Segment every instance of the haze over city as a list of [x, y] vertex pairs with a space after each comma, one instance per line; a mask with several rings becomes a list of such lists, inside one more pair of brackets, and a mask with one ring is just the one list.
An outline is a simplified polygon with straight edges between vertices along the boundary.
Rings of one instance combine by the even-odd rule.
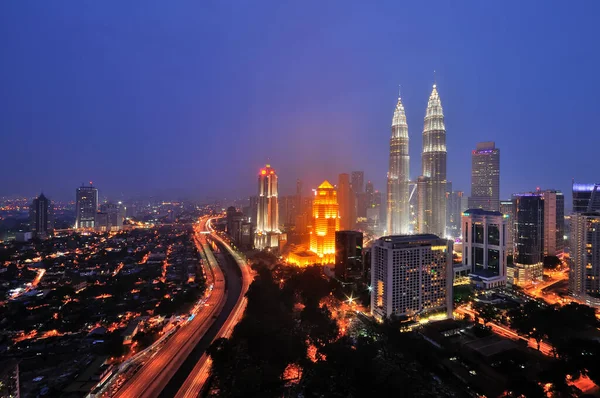
[[42, 191], [57, 199], [72, 199], [74, 187], [91, 180], [110, 198], [140, 194], [193, 197], [245, 195], [255, 190], [254, 177], [260, 165], [269, 162], [277, 167], [283, 192], [293, 192], [295, 180], [302, 177], [306, 187], [315, 187], [323, 178], [335, 179], [339, 172], [362, 169], [378, 190], [385, 190], [389, 128], [399, 84], [406, 110], [411, 141], [411, 179], [418, 175], [424, 111], [435, 73], [445, 111], [448, 136], [448, 178], [457, 189], [469, 191], [470, 152], [478, 141], [493, 140], [502, 151], [501, 197], [542, 186], [569, 191], [571, 180], [594, 181], [594, 170], [590, 167], [598, 140], [595, 119], [598, 91], [595, 16], [600, 9], [598, 2], [561, 3], [497, 2], [401, 4], [397, 2], [349, 3], [187, 2], [165, 5], [160, 2], [128, 3], [116, 2], [45, 2], [32, 7], [28, 2], [7, 2], [0, 6], [0, 85], [0, 128], [4, 151], [0, 166], [15, 171], [3, 174], [0, 195], [35, 195]]

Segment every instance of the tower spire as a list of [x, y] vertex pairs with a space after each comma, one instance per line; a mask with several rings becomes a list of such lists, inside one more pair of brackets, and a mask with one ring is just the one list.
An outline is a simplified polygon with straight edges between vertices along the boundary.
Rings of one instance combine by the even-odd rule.
[[398, 88], [398, 97], [400, 100], [401, 96], [401, 86], [399, 83]]
[[436, 73], [436, 71], [435, 68], [433, 72], [434, 76], [434, 83], [433, 87], [436, 88], [437, 84]]

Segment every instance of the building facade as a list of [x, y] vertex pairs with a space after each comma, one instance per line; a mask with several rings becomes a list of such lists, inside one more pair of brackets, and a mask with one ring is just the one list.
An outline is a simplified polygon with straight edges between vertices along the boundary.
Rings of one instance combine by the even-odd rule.
[[361, 193], [364, 192], [364, 171], [353, 171], [351, 174], [351, 182], [352, 188], [355, 194]]
[[364, 273], [362, 257], [363, 236], [362, 232], [354, 231], [343, 231], [335, 231], [335, 277], [344, 282], [350, 282], [356, 280], [361, 279]]
[[571, 260], [569, 274], [569, 290], [570, 294], [585, 301], [589, 305], [600, 306], [600, 212], [578, 212], [571, 215], [571, 251], [570, 256]]
[[30, 227], [31, 231], [34, 235], [47, 234], [52, 232], [54, 228], [53, 217], [53, 204], [42, 192], [38, 197], [33, 199], [29, 212], [30, 218]]
[[75, 229], [82, 229], [95, 228], [96, 215], [98, 211], [98, 190], [90, 183], [89, 187], [83, 185], [76, 190], [76, 220]]
[[485, 289], [500, 287], [506, 285], [507, 267], [506, 239], [507, 233], [507, 217], [497, 211], [478, 209], [467, 209], [462, 215], [463, 265], [467, 266], [470, 271], [471, 280], [478, 286]]
[[[446, 232], [446, 169], [447, 163], [446, 132], [443, 111], [440, 98], [435, 83], [429, 98], [424, 124], [422, 160], [422, 172], [423, 182], [419, 177], [418, 188], [419, 195], [427, 195], [423, 199], [419, 198], [419, 233], [429, 233], [444, 236]], [[428, 189], [421, 189], [421, 185], [426, 186]]]
[[453, 278], [452, 263], [452, 247], [451, 242], [431, 234], [421, 234], [419, 235], [387, 236], [380, 238], [373, 243], [371, 250], [371, 313], [378, 320], [393, 316], [406, 316], [410, 318], [425, 317], [431, 315], [438, 315], [442, 318], [452, 317], [452, 282]]
[[507, 280], [509, 284], [521, 286], [526, 285], [532, 282], [541, 281], [543, 277], [544, 228], [544, 202], [542, 193], [531, 193], [517, 194], [513, 195], [514, 231], [514, 262], [513, 266], [509, 267], [507, 273]]
[[557, 256], [562, 257], [564, 250], [565, 221], [564, 206], [564, 196], [561, 191], [553, 190], [544, 190], [542, 194], [544, 201], [544, 256]]
[[257, 206], [255, 247], [260, 250], [272, 247], [278, 247], [280, 230], [279, 229], [278, 183], [278, 178], [274, 169], [268, 164], [260, 170], [258, 177], [258, 199]]
[[585, 184], [572, 182], [572, 205], [574, 213], [585, 212], [600, 211], [600, 184]]
[[340, 218], [340, 228], [343, 230], [353, 230], [355, 227], [356, 218], [355, 209], [355, 199], [356, 197], [350, 183], [350, 177], [346, 172], [339, 175], [337, 190], [338, 192], [338, 198]]
[[410, 233], [409, 226], [410, 219], [409, 206], [409, 138], [405, 110], [399, 95], [397, 102], [392, 121], [390, 144], [389, 166], [387, 177], [387, 219], [386, 228], [387, 234], [394, 235]]
[[452, 184], [448, 181], [446, 196], [446, 219], [447, 217], [446, 226], [446, 235], [450, 238], [457, 238], [461, 236], [461, 217], [463, 212], [468, 208], [466, 198], [463, 191], [452, 191]]
[[513, 255], [514, 231], [514, 219], [513, 204], [512, 200], [500, 200], [500, 212], [506, 216], [507, 222], [506, 250], [508, 255]]
[[327, 181], [325, 181], [316, 189], [312, 207], [313, 211], [312, 230], [310, 236], [310, 251], [316, 254], [320, 258], [319, 262], [323, 264], [331, 264], [335, 262], [335, 232], [340, 229], [339, 207], [336, 189]]
[[471, 195], [469, 198], [469, 208], [480, 208], [486, 210], [499, 211], [500, 205], [499, 195], [500, 181], [500, 150], [496, 148], [494, 142], [482, 142], [477, 144], [476, 149], [472, 151]]

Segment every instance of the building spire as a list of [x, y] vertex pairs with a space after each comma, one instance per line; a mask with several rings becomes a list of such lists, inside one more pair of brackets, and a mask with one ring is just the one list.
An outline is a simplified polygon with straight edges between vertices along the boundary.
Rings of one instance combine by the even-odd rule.
[[436, 73], [435, 69], [433, 72], [434, 76], [434, 81], [433, 88], [436, 88], [437, 84]]
[[398, 97], [400, 100], [401, 96], [401, 85], [398, 85]]

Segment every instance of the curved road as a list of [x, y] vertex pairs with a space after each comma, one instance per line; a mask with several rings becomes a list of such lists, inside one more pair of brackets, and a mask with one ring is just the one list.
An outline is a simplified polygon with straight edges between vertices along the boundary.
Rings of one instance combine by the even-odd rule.
[[[229, 319], [232, 311], [243, 297], [242, 292], [241, 272], [237, 263], [226, 248], [224, 252], [218, 255], [220, 260], [220, 266], [215, 265], [213, 260], [210, 265], [214, 274], [214, 287], [206, 303], [206, 307], [199, 311], [189, 323], [176, 332], [158, 352], [117, 392], [116, 396], [123, 397], [145, 397], [172, 396], [178, 390], [186, 376], [194, 367], [212, 341], [215, 336]], [[211, 229], [210, 220], [201, 219], [201, 227], [196, 232], [197, 244], [206, 251], [207, 257], [212, 260], [212, 253], [208, 247], [207, 240]], [[224, 248], [222, 241], [216, 234], [212, 234], [219, 242], [219, 247]]]

